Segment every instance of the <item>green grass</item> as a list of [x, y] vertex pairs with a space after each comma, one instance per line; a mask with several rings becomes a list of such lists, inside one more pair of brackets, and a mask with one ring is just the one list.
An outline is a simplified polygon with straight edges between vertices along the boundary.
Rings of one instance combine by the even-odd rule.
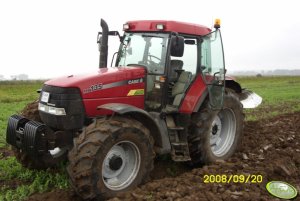
[[[263, 97], [263, 103], [258, 108], [246, 110], [247, 120], [257, 120], [273, 116], [284, 113], [300, 111], [300, 76], [298, 77], [263, 77], [259, 78], [253, 77], [238, 77], [237, 81], [241, 83], [242, 87], [252, 90]], [[68, 188], [68, 181], [64, 166], [55, 171], [51, 170], [43, 171], [34, 171], [25, 169], [16, 161], [15, 157], [3, 158], [0, 153], [0, 200], [21, 200], [33, 193], [48, 191], [54, 188]], [[42, 81], [33, 81], [29, 82], [0, 82], [0, 147], [6, 147], [5, 139], [6, 127], [9, 116], [20, 111], [26, 104], [35, 100], [39, 97], [35, 90], [42, 88]], [[168, 171], [172, 174], [175, 174], [177, 170], [171, 167]]]
[[238, 77], [237, 80], [243, 87], [251, 90], [261, 96], [263, 100], [262, 104], [258, 108], [252, 109], [248, 109], [245, 111], [246, 115], [246, 120], [259, 120], [264, 118], [268, 118], [280, 114], [289, 113], [297, 111], [300, 111], [300, 76], [289, 77], [285, 76], [277, 76], [273, 77]]
[[[68, 187], [68, 180], [67, 175], [65, 172], [65, 168], [61, 167], [57, 172], [54, 172], [49, 170], [45, 171], [29, 170], [23, 167], [17, 162], [15, 157], [10, 157], [0, 161], [0, 181], [5, 181], [4, 185], [0, 186], [0, 199], [1, 201], [21, 200], [27, 197], [31, 194], [37, 192], [44, 192], [50, 189], [55, 188], [63, 189]], [[12, 186], [16, 186], [16, 188], [12, 188]], [[8, 184], [10, 185], [5, 185], [5, 183]]]
[[36, 96], [38, 95], [36, 91], [42, 87], [43, 81], [14, 81], [8, 82], [10, 81], [6, 81], [4, 82], [0, 82], [0, 103], [12, 103], [16, 102], [31, 101], [38, 97]]
[[283, 76], [281, 77], [238, 77], [237, 80], [242, 86], [243, 87], [250, 89], [254, 91], [258, 94], [263, 97], [264, 103], [265, 104], [275, 104], [288, 101], [292, 101], [299, 100], [300, 98], [300, 76], [292, 77], [285, 77]]

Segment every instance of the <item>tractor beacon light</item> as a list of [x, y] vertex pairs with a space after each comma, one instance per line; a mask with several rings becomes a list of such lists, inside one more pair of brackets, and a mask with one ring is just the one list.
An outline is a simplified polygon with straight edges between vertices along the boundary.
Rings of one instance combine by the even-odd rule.
[[219, 29], [220, 27], [221, 22], [220, 19], [215, 19], [214, 27], [215, 29]]

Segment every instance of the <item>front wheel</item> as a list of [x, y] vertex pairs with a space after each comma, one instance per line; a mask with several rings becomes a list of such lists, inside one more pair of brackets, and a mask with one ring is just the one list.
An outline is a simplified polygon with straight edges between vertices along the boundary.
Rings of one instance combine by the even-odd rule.
[[114, 117], [110, 119], [98, 119], [84, 130], [74, 141], [74, 146], [69, 155], [69, 161], [68, 172], [73, 186], [78, 194], [85, 199], [104, 199], [116, 196], [117, 193], [129, 190], [137, 186], [145, 180], [153, 168], [153, 160], [154, 156], [153, 145], [153, 141], [148, 130], [139, 122], [130, 118], [118, 117]]
[[189, 144], [192, 162], [193, 165], [202, 164], [208, 164], [216, 161], [217, 160], [225, 160], [229, 158], [235, 151], [241, 143], [244, 115], [242, 110], [242, 106], [239, 100], [234, 93], [226, 91], [224, 95], [224, 106], [222, 110], [218, 111], [214, 111], [210, 109], [208, 101], [205, 103], [199, 111], [193, 115], [192, 120], [192, 124], [190, 128]]

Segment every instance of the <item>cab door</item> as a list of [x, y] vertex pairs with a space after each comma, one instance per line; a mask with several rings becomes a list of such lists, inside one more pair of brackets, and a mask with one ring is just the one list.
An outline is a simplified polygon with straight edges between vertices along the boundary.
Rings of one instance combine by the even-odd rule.
[[212, 108], [217, 110], [223, 108], [223, 102], [225, 83], [225, 65], [223, 52], [223, 48], [220, 30], [216, 28], [216, 30], [207, 35], [203, 37], [203, 40], [201, 46], [201, 65], [202, 75], [206, 83], [208, 89], [209, 97], [210, 104]]

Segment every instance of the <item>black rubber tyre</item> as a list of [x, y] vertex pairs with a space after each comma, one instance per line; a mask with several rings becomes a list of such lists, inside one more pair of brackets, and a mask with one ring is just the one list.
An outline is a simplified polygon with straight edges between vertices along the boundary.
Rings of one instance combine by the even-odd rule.
[[[71, 184], [77, 193], [84, 199], [97, 199], [101, 200], [113, 197], [120, 193], [134, 188], [138, 185], [146, 180], [150, 172], [153, 168], [153, 161], [155, 154], [153, 150], [153, 139], [148, 130], [141, 123], [136, 120], [124, 117], [116, 117], [96, 119], [92, 124], [85, 128], [81, 134], [75, 139], [73, 148], [69, 153], [69, 164], [67, 169], [71, 180]], [[131, 155], [129, 151], [131, 146], [135, 149], [135, 153], [139, 153], [139, 162], [137, 163], [134, 159], [137, 155]], [[117, 156], [118, 149], [122, 150], [127, 150], [126, 159], [119, 159], [123, 156]], [[121, 183], [118, 185], [114, 184], [110, 185], [108, 177]], [[117, 172], [120, 172], [117, 177], [111, 176]], [[115, 156], [119, 157], [118, 162], [113, 159]], [[126, 167], [131, 167], [132, 164], [138, 164], [131, 169]], [[110, 166], [117, 165], [114, 169]], [[123, 183], [123, 178], [128, 181]], [[112, 177], [104, 176], [108, 174]], [[129, 145], [127, 149], [125, 145]], [[116, 155], [111, 154], [116, 152]]]
[[[189, 146], [191, 158], [191, 165], [203, 165], [212, 163], [218, 160], [225, 160], [229, 158], [234, 153], [241, 143], [243, 133], [242, 133], [244, 117], [242, 104], [240, 102], [238, 98], [234, 93], [226, 91], [224, 95], [224, 108], [220, 111], [213, 111], [210, 107], [208, 101], [203, 104], [199, 111], [192, 116], [192, 123], [190, 127], [189, 134]], [[214, 149], [218, 147], [214, 141], [217, 132], [218, 137], [219, 149]], [[227, 133], [227, 138], [225, 134], [222, 139], [222, 134]]]
[[[49, 153], [45, 154], [41, 154], [37, 156], [31, 156], [25, 152], [21, 150], [14, 147], [12, 149], [17, 160], [21, 163], [23, 167], [25, 167], [29, 169], [45, 169], [49, 168], [54, 167], [63, 161], [66, 161], [67, 157], [67, 151], [62, 152], [64, 153], [59, 153], [54, 157]], [[42, 122], [39, 115], [38, 108], [38, 101], [34, 101], [26, 105], [24, 109], [21, 111], [21, 115], [31, 120]]]

